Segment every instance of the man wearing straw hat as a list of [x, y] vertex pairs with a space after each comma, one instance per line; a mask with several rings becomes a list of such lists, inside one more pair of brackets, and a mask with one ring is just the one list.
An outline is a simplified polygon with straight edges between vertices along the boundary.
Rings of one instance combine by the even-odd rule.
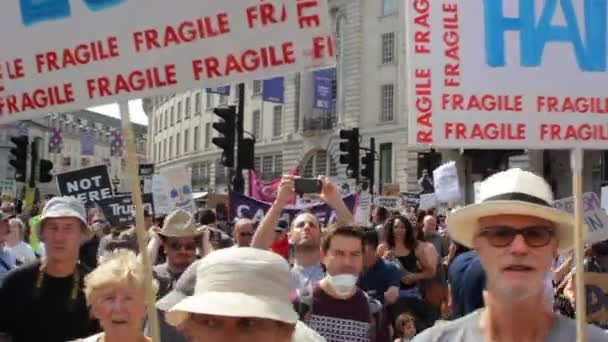
[[[486, 290], [484, 294], [485, 307], [457, 320], [428, 329], [413, 340], [417, 342], [532, 341], [571, 342], [576, 340], [576, 327], [574, 321], [549, 311], [545, 305], [544, 280], [551, 267], [552, 261], [559, 251], [565, 251], [573, 246], [573, 220], [571, 216], [552, 207], [553, 197], [551, 188], [544, 179], [532, 173], [518, 169], [511, 169], [491, 176], [482, 183], [480, 189], [480, 202], [454, 211], [448, 218], [448, 230], [453, 240], [476, 250], [486, 274]], [[588, 326], [587, 334], [589, 342], [608, 341], [608, 335], [596, 327]]]

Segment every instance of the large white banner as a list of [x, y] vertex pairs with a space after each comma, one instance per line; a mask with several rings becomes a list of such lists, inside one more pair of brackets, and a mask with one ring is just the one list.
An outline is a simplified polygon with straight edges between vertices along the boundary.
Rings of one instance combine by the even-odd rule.
[[262, 79], [291, 72], [329, 66], [335, 64], [335, 49], [329, 25], [329, 14], [326, 0], [180, 0], [23, 0], [19, 1], [1, 1], [0, 7], [0, 123], [33, 117], [37, 115], [83, 108], [106, 103], [160, 94], [173, 93], [195, 88], [223, 86], [252, 79]]
[[409, 122], [409, 141], [411, 145], [453, 148], [531, 148], [556, 149], [578, 147], [589, 149], [605, 149], [608, 145], [608, 95], [606, 1], [559, 0], [406, 0], [406, 73]]

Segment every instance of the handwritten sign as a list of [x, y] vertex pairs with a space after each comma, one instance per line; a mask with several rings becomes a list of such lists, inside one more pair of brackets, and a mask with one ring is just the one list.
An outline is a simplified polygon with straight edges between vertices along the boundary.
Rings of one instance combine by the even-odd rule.
[[606, 47], [607, 35], [605, 1], [598, 2], [598, 7], [590, 5], [590, 1], [560, 0], [438, 0], [428, 1], [406, 0], [406, 49], [407, 71], [402, 76], [403, 84], [409, 84], [407, 95], [410, 145], [486, 149], [522, 148], [561, 149], [577, 147], [587, 149], [605, 149], [608, 145], [608, 127], [604, 114], [608, 113], [608, 102], [606, 80], [608, 59]]
[[4, 200], [12, 200], [16, 198], [17, 189], [17, 185], [15, 180], [13, 179], [3, 179], [1, 180], [0, 181], [0, 191], [1, 199]]
[[377, 196], [374, 201], [376, 206], [381, 207], [383, 207], [390, 211], [397, 211], [401, 210], [402, 204], [402, 200], [400, 196]]
[[451, 161], [440, 166], [433, 171], [433, 175], [435, 191], [438, 202], [447, 203], [461, 199], [461, 194], [458, 176], [458, 172], [455, 161]]
[[162, 0], [22, 0], [0, 2], [0, 43], [0, 123], [25, 119], [52, 112], [63, 112], [111, 102], [184, 91], [195, 88], [225, 86], [231, 83], [282, 75], [287, 73], [335, 65], [335, 49], [330, 27], [327, 0], [246, 0], [236, 1], [214, 0], [181, 0], [177, 2]]
[[365, 226], [370, 224], [370, 219], [372, 200], [372, 196], [367, 193], [360, 193], [357, 198], [357, 202], [355, 208], [354, 220], [356, 224]]
[[603, 327], [608, 327], [608, 274], [587, 272], [585, 275], [586, 299], [587, 307], [587, 322], [596, 324]]
[[419, 209], [424, 210], [426, 210], [434, 208], [437, 206], [437, 197], [435, 193], [432, 193], [428, 194], [421, 194], [420, 196]]
[[107, 170], [107, 166], [101, 165], [63, 173], [57, 175], [57, 183], [61, 196], [70, 196], [78, 198], [84, 204], [97, 202], [104, 199], [110, 199], [113, 195], [110, 180]]
[[[586, 237], [586, 242], [591, 244], [608, 239], [608, 216], [602, 206], [599, 198], [596, 193], [587, 192], [583, 196], [584, 222], [587, 228]], [[574, 212], [574, 198], [571, 197], [566, 198], [554, 201], [553, 206], [558, 209], [573, 214]]]

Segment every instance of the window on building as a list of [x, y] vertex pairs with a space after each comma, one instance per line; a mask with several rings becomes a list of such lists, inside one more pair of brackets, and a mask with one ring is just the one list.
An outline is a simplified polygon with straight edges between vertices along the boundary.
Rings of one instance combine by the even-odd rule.
[[282, 154], [277, 154], [279, 155], [275, 155], [274, 164], [274, 170], [275, 176], [280, 177], [283, 173], [283, 167], [282, 158]]
[[197, 92], [195, 95], [195, 115], [199, 115], [201, 114], [202, 98], [201, 92]]
[[301, 87], [300, 83], [301, 79], [300, 73], [296, 73], [294, 80], [295, 86], [295, 91], [294, 112], [294, 131], [297, 132], [299, 131], [300, 117], [300, 105]]
[[394, 62], [395, 52], [395, 34], [396, 33], [392, 32], [382, 34], [381, 39], [381, 49], [382, 47], [381, 56], [381, 60], [382, 64], [390, 64]]
[[394, 120], [394, 84], [386, 84], [381, 86], [381, 114], [380, 121], [385, 122]]
[[173, 157], [174, 150], [173, 149], [173, 137], [171, 137], [173, 136], [169, 137], [169, 148], [168, 146], [169, 152], [169, 159], [172, 159]]
[[177, 121], [178, 123], [181, 122], [182, 116], [182, 103], [180, 100], [177, 104]]
[[309, 178], [310, 178], [314, 177], [313, 172], [314, 163], [314, 159], [312, 156], [307, 162], [305, 165], [303, 175], [304, 173], [304, 177]]
[[380, 151], [380, 184], [388, 183], [392, 183], [392, 143], [385, 143], [380, 145], [379, 149]]
[[207, 92], [206, 95], [206, 110], [210, 110], [212, 109], [214, 105], [213, 100], [213, 94]]
[[211, 123], [206, 123], [205, 126], [205, 135], [204, 140], [205, 138], [204, 147], [205, 149], [209, 149], [211, 140]]
[[398, 10], [398, 1], [396, 0], [383, 0], [383, 5], [382, 14], [386, 16], [386, 15], [390, 15], [396, 13]]
[[175, 143], [176, 147], [175, 152], [176, 157], [179, 157], [181, 154], [181, 148], [180, 150], [181, 144], [181, 134], [179, 133], [176, 134], [176, 139]]
[[184, 110], [185, 119], [189, 119], [191, 114], [191, 98], [189, 97], [187, 97], [185, 101], [185, 105]]
[[326, 151], [317, 151], [315, 158], [316, 156], [315, 174], [318, 175], [326, 175], [327, 173], [327, 156], [328, 156]]
[[157, 116], [155, 116], [154, 125], [154, 132], [155, 134], [159, 132], [158, 121], [159, 123], [159, 117]]
[[271, 156], [264, 156], [262, 160], [262, 174], [265, 179], [269, 179], [272, 178], [273, 172], [273, 157]]
[[330, 162], [329, 175], [331, 177], [336, 177], [338, 174], [337, 169], [337, 165], [334, 159], [330, 156], [329, 157], [329, 164]]
[[282, 106], [275, 106], [273, 109], [273, 137], [278, 137], [282, 135]]
[[167, 160], [167, 139], [164, 139], [163, 142], [163, 161], [166, 160]]
[[261, 157], [257, 156], [259, 157], [255, 157], [254, 162], [254, 169], [259, 173], [261, 170]]
[[185, 129], [184, 132], [184, 139], [183, 150], [184, 154], [189, 153], [189, 129]]
[[199, 150], [200, 140], [200, 126], [195, 126], [194, 129], [194, 136], [193, 149], [194, 151], [198, 151]]
[[262, 93], [262, 81], [260, 80], [254, 80], [253, 83], [253, 95], [258, 95]]
[[168, 120], [169, 116], [167, 111], [165, 111], [164, 114], [164, 129], [167, 129], [168, 127]]
[[175, 110], [174, 106], [171, 106], [170, 111], [170, 125], [173, 126], [175, 122], [175, 118], [174, 114]]
[[158, 154], [157, 156], [158, 150], [158, 143], [154, 143], [153, 148], [153, 158], [154, 162], [158, 162]]
[[257, 141], [261, 140], [261, 117], [260, 110], [255, 110], [253, 111], [252, 120], [252, 133]]

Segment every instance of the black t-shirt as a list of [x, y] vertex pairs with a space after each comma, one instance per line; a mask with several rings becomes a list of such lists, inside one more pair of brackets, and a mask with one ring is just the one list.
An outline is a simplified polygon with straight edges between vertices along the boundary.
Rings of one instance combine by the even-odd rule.
[[36, 341], [55, 342], [63, 342], [85, 337], [93, 334], [99, 331], [98, 323], [90, 317], [82, 289], [84, 275], [89, 272], [84, 266], [78, 265], [80, 279], [80, 290], [75, 301], [70, 300], [73, 283], [73, 276], [56, 278], [46, 274], [39, 290], [35, 288], [41, 263], [37, 262], [15, 270], [8, 274], [0, 290], [0, 332], [4, 332], [13, 337], [13, 342], [32, 342]]

